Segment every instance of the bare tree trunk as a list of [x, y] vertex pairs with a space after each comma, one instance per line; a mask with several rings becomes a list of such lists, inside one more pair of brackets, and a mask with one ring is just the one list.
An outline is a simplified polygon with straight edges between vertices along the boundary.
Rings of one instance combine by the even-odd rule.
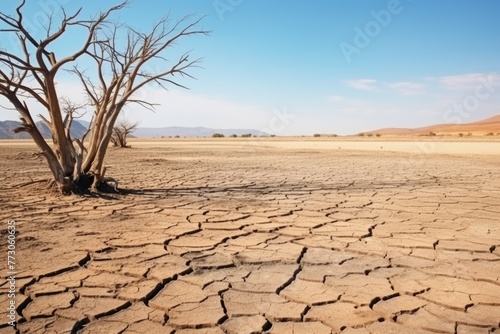
[[53, 137], [53, 141], [56, 148], [56, 154], [66, 177], [68, 177], [72, 175], [74, 168], [75, 160], [72, 154], [72, 142], [66, 138], [64, 128], [60, 106], [53, 78], [49, 77], [46, 79], [47, 95], [47, 103], [50, 109], [51, 123], [51, 132]]
[[117, 110], [109, 121], [108, 121], [111, 126], [107, 126], [103, 137], [97, 151], [96, 158], [93, 163], [90, 170], [95, 176], [93, 187], [97, 188], [102, 181], [104, 177], [105, 172], [104, 163], [104, 159], [111, 139], [113, 128], [114, 123], [115, 123], [118, 116], [120, 110]]
[[13, 131], [17, 133], [22, 132], [27, 132], [33, 139], [38, 148], [41, 150], [40, 154], [45, 158], [52, 173], [55, 181], [64, 192], [68, 191], [68, 189], [64, 189], [64, 176], [65, 178], [64, 170], [62, 169], [57, 157], [54, 152], [45, 140], [36, 126], [28, 109], [26, 104], [21, 103], [17, 97], [18, 96], [7, 96], [15, 106], [21, 117], [23, 125]]

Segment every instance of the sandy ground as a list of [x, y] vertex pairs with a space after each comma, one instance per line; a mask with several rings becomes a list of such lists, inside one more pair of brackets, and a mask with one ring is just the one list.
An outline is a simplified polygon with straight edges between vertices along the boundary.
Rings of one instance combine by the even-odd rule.
[[[7, 277], [7, 221], [16, 220], [15, 291], [19, 333], [174, 333], [178, 334], [257, 333], [489, 333], [500, 330], [500, 142], [389, 141], [293, 140], [171, 140], [134, 142], [131, 149], [109, 150], [109, 174], [121, 180], [120, 188], [132, 190], [131, 194], [99, 198], [65, 197], [47, 193], [43, 183], [22, 186], [27, 180], [48, 177], [45, 163], [30, 156], [36, 149], [26, 142], [0, 141], [0, 194], [2, 277]], [[0, 285], [0, 333], [16, 332], [7, 324], [10, 282], [2, 278]]]

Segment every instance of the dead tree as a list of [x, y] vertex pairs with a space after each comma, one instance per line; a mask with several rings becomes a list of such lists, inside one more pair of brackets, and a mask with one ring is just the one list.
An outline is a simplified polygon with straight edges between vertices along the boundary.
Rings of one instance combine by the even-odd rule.
[[135, 122], [133, 123], [127, 120], [120, 120], [113, 128], [113, 133], [111, 137], [111, 141], [114, 146], [124, 148], [131, 147], [127, 145], [127, 139], [128, 135], [132, 133], [136, 129], [140, 122]]
[[[82, 8], [70, 16], [61, 7], [62, 17], [57, 23], [54, 15], [49, 15], [44, 38], [38, 40], [28, 31], [23, 13], [26, 0], [22, 0], [12, 16], [0, 11], [0, 34], [8, 38], [17, 40], [20, 47], [18, 52], [0, 49], [0, 95], [4, 96], [18, 113], [23, 125], [14, 131], [29, 133], [47, 161], [55, 182], [61, 191], [66, 194], [87, 188], [89, 184], [96, 188], [104, 182], [106, 170], [104, 160], [116, 120], [125, 106], [134, 103], [151, 110], [155, 105], [136, 96], [149, 84], [156, 84], [165, 89], [170, 85], [187, 88], [178, 81], [179, 77], [193, 77], [187, 71], [199, 64], [199, 59], [188, 60], [189, 52], [172, 59], [167, 59], [167, 51], [185, 37], [197, 35], [207, 35], [208, 31], [198, 28], [201, 19], [184, 18], [172, 24], [168, 17], [159, 20], [149, 32], [144, 33], [110, 19], [111, 15], [127, 6], [126, 2], [110, 8], [90, 20], [79, 19]], [[74, 113], [66, 113], [57, 86], [58, 74], [64, 70], [70, 71], [80, 83], [92, 109], [93, 117], [89, 127], [89, 138], [82, 140], [72, 138], [69, 130]], [[81, 47], [74, 53], [57, 55], [52, 51], [54, 42], [77, 29], [84, 29], [86, 37], [81, 41]], [[49, 116], [43, 120], [50, 129], [52, 136], [52, 146], [43, 138], [35, 124], [32, 108], [33, 103], [46, 110]], [[78, 62], [86, 58], [86, 65], [90, 59], [93, 66], [84, 70]]]

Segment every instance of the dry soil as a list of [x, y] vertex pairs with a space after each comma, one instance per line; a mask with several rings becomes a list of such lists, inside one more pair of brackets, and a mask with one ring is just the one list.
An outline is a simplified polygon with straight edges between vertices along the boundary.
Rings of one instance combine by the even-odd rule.
[[[2, 278], [6, 277], [8, 219], [16, 221], [16, 301], [19, 333], [173, 333], [177, 334], [256, 333], [489, 333], [500, 329], [500, 142], [459, 144], [444, 142], [358, 142], [354, 144], [335, 140], [276, 140], [234, 139], [135, 141], [130, 149], [109, 149], [108, 174], [120, 180], [119, 188], [129, 190], [129, 194], [95, 198], [57, 195], [45, 190], [45, 182], [25, 183], [49, 177], [45, 163], [31, 155], [36, 148], [28, 142], [8, 141], [0, 142], [0, 194]], [[0, 284], [0, 333], [12, 333], [7, 316], [9, 282], [3, 278]]]

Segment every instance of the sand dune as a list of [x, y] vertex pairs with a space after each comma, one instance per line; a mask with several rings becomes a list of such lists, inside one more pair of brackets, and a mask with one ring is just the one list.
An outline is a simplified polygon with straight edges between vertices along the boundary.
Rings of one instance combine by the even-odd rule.
[[500, 135], [500, 115], [498, 115], [487, 119], [471, 123], [455, 124], [440, 124], [417, 128], [412, 129], [408, 128], [385, 128], [368, 132], [366, 133], [385, 135], [427, 135], [431, 132], [438, 134], [457, 134], [461, 133], [464, 135], [472, 134], [473, 135], [486, 135], [491, 133], [495, 135]]

